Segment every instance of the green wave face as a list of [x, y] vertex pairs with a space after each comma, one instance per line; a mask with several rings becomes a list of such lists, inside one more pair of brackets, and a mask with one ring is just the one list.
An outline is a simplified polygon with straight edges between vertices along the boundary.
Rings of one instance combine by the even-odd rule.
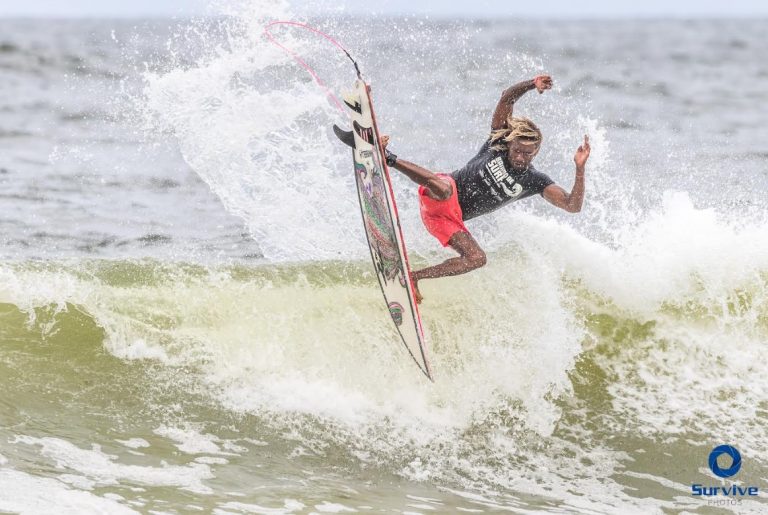
[[[367, 261], [211, 268], [180, 263], [138, 262], [20, 263], [3, 265], [0, 299], [0, 387], [3, 391], [0, 454], [11, 464], [21, 463], [31, 451], [34, 474], [56, 478], [61, 472], [46, 465], [78, 454], [60, 442], [93, 442], [123, 466], [177, 467], [151, 488], [153, 500], [183, 507], [184, 488], [206, 490], [210, 474], [252, 496], [230, 472], [242, 466], [258, 478], [262, 460], [271, 455], [273, 462], [263, 479], [282, 473], [281, 491], [288, 491], [306, 468], [328, 478], [337, 467], [356, 471], [343, 479], [349, 486], [397, 478], [416, 494], [421, 480], [459, 491], [486, 491], [494, 503], [523, 476], [554, 485], [565, 482], [587, 491], [610, 490], [613, 501], [627, 507], [644, 505], [630, 493], [636, 488], [665, 504], [675, 489], [640, 478], [660, 477], [683, 484], [702, 481], [709, 443], [726, 438], [738, 447], [753, 470], [745, 480], [764, 487], [766, 465], [754, 451], [766, 437], [765, 374], [760, 366], [768, 352], [762, 343], [768, 335], [766, 281], [734, 286], [716, 297], [704, 288], [633, 310], [586, 286], [582, 279], [556, 274], [514, 250], [494, 257], [484, 273], [424, 284], [429, 303], [425, 319], [437, 376], [434, 386], [423, 380], [402, 351], [381, 302]], [[117, 467], [121, 496], [138, 484], [126, 469]], [[83, 463], [67, 463], [69, 474], [99, 482]], [[216, 488], [202, 503], [211, 509], [227, 501]], [[226, 461], [229, 465], [193, 462], [202, 455]], [[458, 506], [472, 507], [466, 499], [442, 493]], [[563, 492], [555, 503], [572, 502]], [[130, 447], [124, 442], [138, 442], [148, 447]], [[541, 462], [551, 471], [542, 477]]]

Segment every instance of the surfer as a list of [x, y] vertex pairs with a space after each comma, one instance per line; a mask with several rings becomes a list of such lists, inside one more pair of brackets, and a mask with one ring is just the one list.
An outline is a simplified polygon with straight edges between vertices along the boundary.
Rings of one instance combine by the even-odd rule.
[[583, 203], [585, 166], [591, 150], [588, 135], [574, 154], [575, 182], [569, 193], [546, 175], [535, 169], [531, 163], [541, 147], [542, 133], [530, 119], [512, 116], [513, 106], [525, 93], [534, 89], [541, 93], [552, 88], [553, 81], [549, 75], [539, 75], [532, 79], [515, 84], [503, 92], [493, 114], [490, 133], [477, 154], [462, 168], [450, 174], [436, 173], [398, 157], [386, 149], [390, 137], [383, 135], [381, 143], [387, 156], [387, 164], [404, 174], [419, 185], [420, 212], [425, 228], [445, 247], [450, 247], [460, 255], [437, 265], [414, 271], [412, 275], [417, 303], [423, 299], [418, 290], [418, 280], [465, 274], [486, 264], [486, 255], [464, 224], [465, 221], [491, 212], [509, 203], [538, 193], [550, 203], [570, 213], [580, 212]]

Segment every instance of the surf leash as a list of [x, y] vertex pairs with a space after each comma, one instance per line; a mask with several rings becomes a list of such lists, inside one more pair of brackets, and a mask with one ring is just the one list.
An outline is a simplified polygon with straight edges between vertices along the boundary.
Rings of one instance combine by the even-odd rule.
[[311, 75], [317, 84], [324, 89], [326, 93], [331, 99], [342, 114], [347, 114], [338, 98], [313, 69], [295, 52], [279, 42], [270, 31], [270, 28], [279, 25], [285, 25], [298, 27], [309, 31], [321, 36], [343, 52], [350, 60], [353, 64], [358, 78], [363, 81], [361, 72], [357, 63], [351, 55], [336, 39], [321, 31], [304, 23], [292, 21], [274, 21], [264, 27], [264, 33], [271, 42], [288, 54]]

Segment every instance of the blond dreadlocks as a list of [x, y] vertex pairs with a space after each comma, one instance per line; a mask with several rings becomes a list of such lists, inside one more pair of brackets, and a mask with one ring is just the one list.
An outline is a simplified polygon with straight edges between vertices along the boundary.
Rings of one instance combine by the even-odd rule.
[[540, 130], [529, 118], [508, 116], [504, 128], [496, 130], [492, 130], [490, 134], [491, 149], [498, 151], [507, 151], [509, 143], [516, 139], [526, 143], [532, 143], [540, 146], [543, 138]]

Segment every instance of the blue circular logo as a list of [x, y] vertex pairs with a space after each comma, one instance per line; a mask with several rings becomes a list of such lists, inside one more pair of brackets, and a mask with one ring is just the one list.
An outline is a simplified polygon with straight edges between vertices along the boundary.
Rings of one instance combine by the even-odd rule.
[[[728, 445], [721, 445], [714, 448], [709, 455], [708, 464], [713, 473], [717, 476], [723, 478], [734, 476], [740, 470], [741, 464], [741, 457], [739, 452], [735, 447]], [[725, 453], [731, 457], [732, 461], [731, 465], [727, 468], [724, 469], [719, 466], [717, 460], [717, 458]]]

